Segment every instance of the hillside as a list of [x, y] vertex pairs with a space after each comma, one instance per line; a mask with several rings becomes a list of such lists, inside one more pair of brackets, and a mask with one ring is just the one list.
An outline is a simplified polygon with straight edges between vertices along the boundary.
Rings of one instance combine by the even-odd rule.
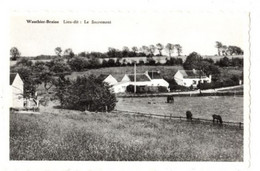
[[220, 127], [211, 123], [189, 122], [177, 120], [166, 121], [162, 119], [157, 119], [141, 117], [135, 117], [118, 113], [87, 113], [68, 110], [53, 109], [49, 108], [42, 111], [40, 115], [10, 114], [10, 160], [74, 160], [97, 161], [189, 161], [243, 161], [243, 130], [236, 127], [225, 126]]

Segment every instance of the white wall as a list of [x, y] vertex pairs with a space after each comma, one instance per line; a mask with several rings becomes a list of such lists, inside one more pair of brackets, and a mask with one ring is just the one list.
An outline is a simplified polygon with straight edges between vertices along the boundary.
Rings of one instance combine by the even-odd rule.
[[23, 87], [24, 85], [22, 80], [19, 75], [20, 74], [17, 74], [14, 80], [12, 85], [10, 85], [10, 86], [12, 97], [11, 107], [16, 108], [23, 108], [23, 101], [24, 103], [23, 94]]

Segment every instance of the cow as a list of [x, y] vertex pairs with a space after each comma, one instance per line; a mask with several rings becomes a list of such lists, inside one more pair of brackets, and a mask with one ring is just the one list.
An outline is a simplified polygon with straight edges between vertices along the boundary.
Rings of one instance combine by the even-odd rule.
[[212, 114], [213, 119], [213, 123], [215, 123], [215, 119], [217, 124], [218, 122], [221, 126], [223, 124], [222, 117], [219, 115], [214, 114], [213, 116]]
[[167, 98], [167, 103], [174, 103], [174, 99], [173, 95], [168, 95]]
[[186, 119], [188, 120], [192, 120], [192, 115], [191, 111], [186, 111]]

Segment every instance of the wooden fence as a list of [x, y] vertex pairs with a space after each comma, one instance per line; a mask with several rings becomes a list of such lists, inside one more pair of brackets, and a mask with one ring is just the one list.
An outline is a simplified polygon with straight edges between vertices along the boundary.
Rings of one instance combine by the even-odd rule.
[[[115, 112], [118, 111], [118, 112], [122, 112], [123, 114], [132, 115], [135, 117], [135, 116], [139, 117], [138, 116], [142, 117], [140, 116], [152, 118], [166, 119], [175, 120], [173, 119], [178, 120], [187, 120], [187, 118], [182, 116], [163, 115], [150, 113], [137, 112], [129, 111], [119, 110], [115, 110]], [[243, 123], [241, 122], [237, 122], [223, 121], [223, 124], [226, 125], [230, 125], [237, 126], [242, 129], [243, 127]], [[201, 118], [192, 118], [193, 121], [207, 122], [211, 122], [212, 124], [213, 120]]]

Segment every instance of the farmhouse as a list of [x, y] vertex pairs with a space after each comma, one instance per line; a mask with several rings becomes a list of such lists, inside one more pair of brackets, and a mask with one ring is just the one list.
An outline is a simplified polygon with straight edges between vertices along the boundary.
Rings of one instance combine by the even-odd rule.
[[134, 85], [143, 87], [152, 86], [162, 86], [167, 88], [169, 87], [169, 83], [162, 78], [159, 71], [147, 71], [144, 73], [140, 73], [136, 74], [136, 81], [135, 79], [135, 75], [133, 74], [125, 74], [121, 80], [122, 81], [115, 82], [116, 78], [115, 78], [111, 75], [109, 75], [105, 78], [103, 80], [113, 86], [112, 87], [112, 88], [115, 93], [121, 93], [126, 92], [126, 89], [128, 85]]
[[24, 91], [24, 85], [23, 81], [19, 75], [18, 73], [11, 73], [10, 76], [10, 90], [11, 94], [12, 94], [10, 107], [15, 108], [23, 108], [24, 104], [23, 93], [24, 93], [23, 89]]
[[183, 85], [181, 86], [189, 87], [194, 86], [192, 87], [197, 87], [197, 86], [199, 82], [204, 83], [211, 83], [211, 76], [210, 74], [208, 78], [207, 76], [203, 71], [199, 70], [198, 70], [192, 69], [194, 70], [178, 70], [176, 74], [175, 73], [174, 78], [178, 85]]

